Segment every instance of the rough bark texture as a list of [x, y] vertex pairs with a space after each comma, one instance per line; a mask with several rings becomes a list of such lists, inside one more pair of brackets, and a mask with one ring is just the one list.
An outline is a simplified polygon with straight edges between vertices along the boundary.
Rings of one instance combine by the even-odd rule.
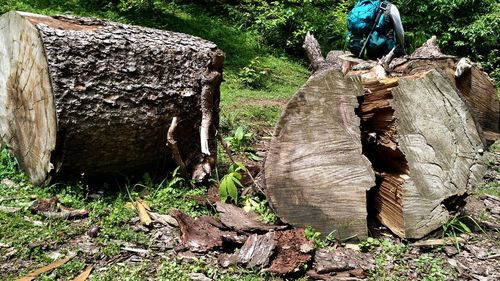
[[305, 238], [304, 229], [298, 228], [291, 230], [279, 231], [275, 233], [274, 237], [276, 245], [275, 256], [270, 266], [267, 270], [272, 273], [280, 275], [287, 275], [302, 270], [304, 265], [310, 261], [312, 257], [311, 253], [313, 249], [313, 242]]
[[363, 95], [360, 78], [346, 78], [339, 70], [329, 69], [316, 73], [290, 100], [278, 123], [270, 145], [264, 169], [267, 196], [271, 205], [281, 220], [296, 226], [311, 226], [318, 230], [325, 236], [331, 232], [337, 237], [344, 238], [355, 236], [361, 239], [367, 236], [366, 216], [366, 192], [375, 185], [374, 174], [370, 163], [362, 153], [359, 119], [355, 114], [355, 109], [358, 105], [357, 97]]
[[[85, 174], [94, 176], [142, 171], [148, 168], [157, 167], [169, 160], [169, 151], [165, 148], [166, 133], [173, 117], [178, 116], [179, 122], [176, 138], [183, 159], [188, 160], [201, 153], [199, 132], [202, 121], [202, 88], [205, 101], [211, 108], [206, 109], [204, 122], [211, 122], [217, 127], [220, 75], [222, 70], [221, 53], [213, 43], [183, 34], [106, 22], [94, 19], [61, 17], [53, 18], [39, 15], [10, 12], [1, 17], [3, 40], [0, 65], [11, 65], [1, 73], [1, 130], [3, 143], [9, 145], [34, 183], [40, 183], [45, 180], [49, 171], [61, 174]], [[215, 151], [215, 129], [204, 135], [211, 152]]]

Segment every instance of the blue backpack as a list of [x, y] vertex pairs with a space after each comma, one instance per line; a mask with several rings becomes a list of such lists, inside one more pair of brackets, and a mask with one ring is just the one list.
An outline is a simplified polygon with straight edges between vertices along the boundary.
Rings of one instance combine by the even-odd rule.
[[355, 55], [359, 57], [363, 57], [366, 50], [366, 56], [369, 58], [377, 58], [389, 53], [391, 49], [395, 46], [394, 36], [390, 36], [387, 31], [391, 28], [387, 26], [388, 18], [387, 12], [389, 3], [383, 0], [359, 0], [351, 11], [349, 12], [347, 20], [348, 34], [348, 49]]

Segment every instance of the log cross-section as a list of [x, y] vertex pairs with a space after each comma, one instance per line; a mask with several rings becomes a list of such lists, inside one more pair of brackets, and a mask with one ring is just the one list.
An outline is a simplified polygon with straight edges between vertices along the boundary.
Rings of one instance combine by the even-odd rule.
[[361, 239], [367, 236], [367, 222], [366, 199], [367, 190], [375, 185], [375, 177], [370, 163], [362, 153], [359, 120], [355, 113], [358, 103], [357, 98], [363, 94], [361, 82], [357, 77], [349, 78], [344, 76], [341, 71], [333, 68], [317, 72], [290, 100], [277, 125], [265, 163], [265, 174], [266, 192], [272, 207], [283, 221], [299, 226], [311, 226], [319, 231], [325, 236], [330, 233], [339, 238], [356, 237]]
[[[202, 153], [214, 156], [216, 143], [215, 134], [218, 124], [219, 101], [223, 56], [214, 43], [184, 34], [113, 23], [95, 19], [71, 17], [51, 17], [19, 12], [10, 12], [0, 17], [0, 131], [2, 143], [8, 145], [33, 182], [39, 184], [45, 181], [50, 174], [65, 175], [84, 173], [88, 176], [99, 177], [103, 175], [138, 173], [153, 169], [162, 170], [166, 162], [171, 162], [170, 152], [164, 144], [167, 139], [166, 132], [174, 117], [178, 117], [179, 125], [176, 135], [176, 141], [181, 155], [187, 166], [192, 166]], [[202, 135], [200, 144], [200, 126], [204, 129]]]
[[369, 206], [380, 221], [399, 236], [409, 238], [420, 238], [437, 228], [449, 219], [447, 200], [462, 196], [468, 191], [470, 187], [481, 179], [485, 168], [481, 161], [482, 142], [474, 121], [466, 105], [450, 82], [435, 69], [418, 75], [384, 80], [364, 80], [364, 85], [368, 92], [365, 97], [360, 109], [364, 139], [364, 152], [371, 161], [377, 175], [377, 187], [370, 192]]

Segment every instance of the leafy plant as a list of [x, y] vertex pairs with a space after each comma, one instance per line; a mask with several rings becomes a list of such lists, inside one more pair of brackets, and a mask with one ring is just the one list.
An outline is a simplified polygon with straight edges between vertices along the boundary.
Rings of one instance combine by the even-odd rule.
[[261, 61], [260, 63], [259, 57], [256, 57], [250, 61], [249, 65], [246, 66], [240, 69], [239, 76], [243, 85], [254, 89], [261, 88], [265, 85], [265, 83], [270, 76], [271, 70], [268, 68], [263, 67]]
[[369, 251], [380, 246], [381, 244], [380, 240], [376, 239], [372, 237], [369, 237], [365, 240], [361, 241], [358, 245], [362, 251]]
[[441, 281], [448, 280], [448, 274], [444, 271], [443, 266], [443, 259], [435, 258], [427, 254], [424, 254], [417, 258], [415, 262], [417, 266], [417, 271], [424, 277], [420, 280], [427, 281]]
[[243, 151], [249, 148], [249, 143], [250, 143], [253, 136], [253, 133], [244, 131], [243, 127], [239, 126], [235, 131], [233, 136], [225, 137], [225, 141], [229, 144], [230, 148], [236, 151]]
[[443, 237], [448, 237], [454, 240], [457, 250], [460, 250], [460, 246], [458, 240], [459, 234], [468, 234], [472, 233], [471, 228], [464, 222], [467, 221], [471, 223], [478, 229], [483, 232], [484, 232], [483, 228], [470, 216], [464, 216], [458, 213], [452, 217], [447, 223], [442, 226], [443, 230]]
[[219, 192], [220, 198], [222, 202], [226, 202], [227, 199], [230, 198], [236, 203], [238, 202], [238, 187], [243, 187], [241, 180], [242, 176], [241, 172], [248, 172], [247, 168], [241, 163], [237, 162], [231, 165], [228, 170], [227, 174], [224, 175], [219, 184]]
[[313, 241], [315, 249], [316, 248], [324, 248], [334, 243], [335, 242], [335, 238], [333, 234], [333, 232], [329, 233], [325, 238], [326, 239], [321, 239], [321, 232], [317, 231], [313, 228], [309, 226], [305, 228], [304, 232], [305, 238], [311, 241]]
[[274, 212], [272, 211], [268, 205], [267, 200], [260, 200], [258, 197], [254, 196], [253, 197], [249, 197], [245, 198], [245, 201], [243, 209], [247, 212], [251, 210], [258, 214], [263, 222], [271, 224], [273, 224], [277, 223], [278, 219]]

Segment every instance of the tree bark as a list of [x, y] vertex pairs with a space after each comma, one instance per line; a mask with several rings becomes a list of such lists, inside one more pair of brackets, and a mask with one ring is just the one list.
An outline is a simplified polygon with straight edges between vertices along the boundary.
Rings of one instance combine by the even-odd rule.
[[[136, 173], [159, 168], [171, 161], [170, 151], [164, 145], [167, 139], [167, 130], [174, 117], [179, 117], [179, 128], [176, 132], [176, 139], [182, 158], [187, 164], [202, 153], [200, 139], [204, 140], [203, 153], [215, 156], [215, 130], [204, 131], [200, 137], [200, 125], [212, 122], [216, 130], [218, 123], [219, 89], [223, 55], [213, 43], [183, 34], [112, 23], [94, 19], [69, 17], [53, 17], [17, 12], [9, 12], [0, 18], [1, 31], [0, 62], [2, 69], [0, 76], [0, 129], [2, 142], [10, 148], [34, 184], [41, 184], [53, 175], [61, 176], [85, 173], [89, 177]], [[208, 74], [219, 79], [207, 79]]]

